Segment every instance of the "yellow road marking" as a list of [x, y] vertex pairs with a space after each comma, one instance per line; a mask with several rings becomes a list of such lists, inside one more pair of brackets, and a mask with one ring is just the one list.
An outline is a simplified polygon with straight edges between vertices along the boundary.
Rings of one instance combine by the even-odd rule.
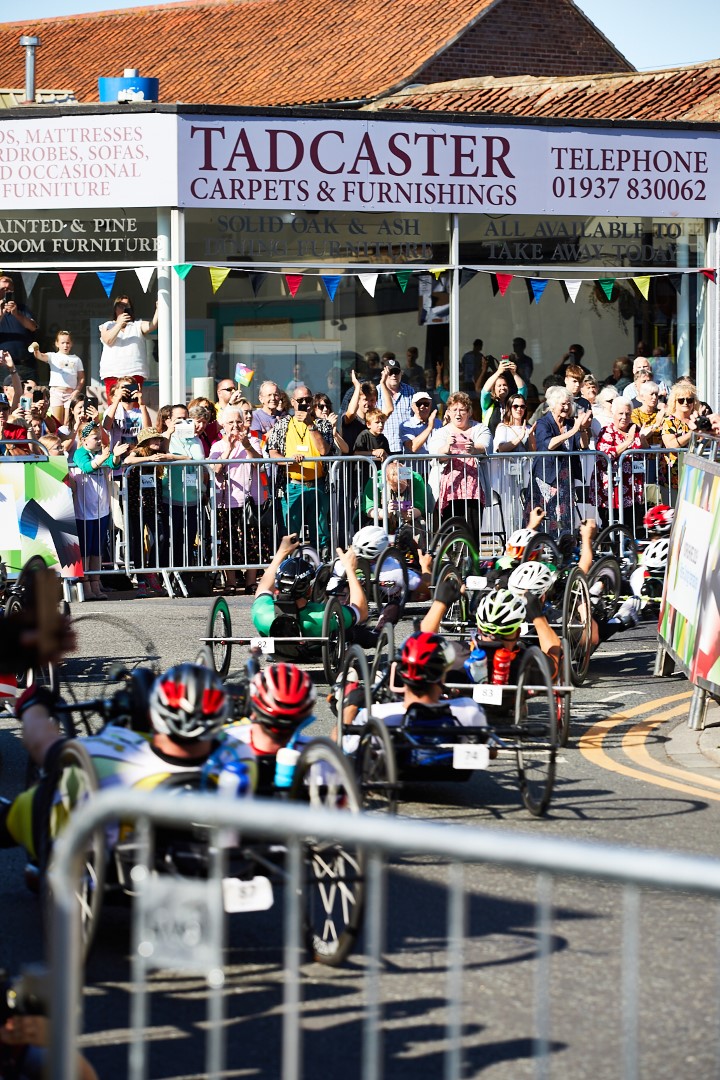
[[[683, 693], [649, 701], [620, 713], [616, 713], [594, 725], [580, 740], [579, 748], [584, 757], [601, 768], [663, 787], [712, 800], [720, 801], [720, 781], [713, 778], [702, 778], [678, 768], [655, 761], [648, 753], [645, 742], [651, 731], [665, 721], [686, 713], [692, 690]], [[635, 725], [623, 735], [622, 746], [629, 758], [644, 767], [642, 771], [615, 761], [604, 751], [603, 742], [609, 733], [636, 717], [649, 712], [656, 713], [652, 718]], [[659, 715], [656, 709], [665, 705], [675, 705]], [[682, 783], [669, 777], [687, 777], [691, 782]], [[707, 789], [718, 789], [718, 795]], [[647, 775], [649, 770], [657, 775]]]

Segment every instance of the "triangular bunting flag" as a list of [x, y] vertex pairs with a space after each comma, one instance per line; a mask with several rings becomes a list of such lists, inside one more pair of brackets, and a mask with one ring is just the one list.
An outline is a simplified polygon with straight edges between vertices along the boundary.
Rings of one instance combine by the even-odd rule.
[[571, 279], [562, 281], [569, 298], [574, 304], [582, 284], [582, 279]]
[[97, 276], [108, 298], [110, 297], [114, 284], [116, 276], [116, 272], [97, 272]]
[[147, 292], [155, 271], [154, 267], [147, 266], [145, 267], [139, 267], [135, 268], [135, 272], [138, 279], [144, 292]]
[[213, 295], [216, 293], [230, 273], [230, 268], [210, 267], [209, 271]]
[[325, 276], [321, 275], [322, 280], [328, 294], [330, 300], [333, 301], [341, 279], [341, 275], [329, 275]]
[[294, 298], [303, 280], [303, 275], [285, 275], [285, 279], [291, 296]]
[[499, 273], [494, 276], [496, 276], [498, 288], [501, 296], [503, 297], [509, 287], [514, 275], [510, 274]]
[[38, 276], [38, 272], [21, 272], [21, 276], [23, 283], [26, 295], [29, 296], [33, 289]]
[[374, 298], [377, 281], [379, 276], [380, 275], [371, 273], [359, 273], [358, 277], [361, 283], [370, 296]]
[[548, 279], [539, 279], [533, 278], [531, 281], [531, 286], [533, 291], [535, 303], [538, 304], [548, 284]]
[[496, 275], [492, 273], [490, 277], [493, 297], [497, 296], [499, 292], [499, 288]]
[[78, 274], [77, 272], [69, 271], [62, 272], [57, 272], [64, 290], [67, 298], [69, 296]]
[[531, 284], [532, 280], [531, 278], [527, 278], [523, 280], [528, 294], [529, 303], [533, 304], [535, 298], [533, 289]]
[[615, 278], [598, 279], [598, 284], [606, 296], [609, 302], [612, 300], [613, 289], [615, 282]]
[[633, 276], [632, 280], [645, 300], [648, 300], [651, 275], [643, 275], [634, 277]]
[[253, 294], [256, 298], [261, 287], [262, 283], [267, 275], [260, 272], [253, 272], [248, 275]]
[[667, 274], [667, 279], [678, 294], [681, 292], [683, 279], [683, 274]]
[[478, 272], [474, 270], [466, 268], [462, 268], [460, 274], [460, 287], [461, 289], [468, 283], [476, 276]]
[[450, 269], [446, 267], [447, 268], [435, 269], [431, 271], [437, 282], [441, 275], [447, 272]]
[[183, 280], [187, 277], [191, 269], [193, 264], [189, 264], [175, 264], [173, 268], [179, 277]]
[[718, 282], [717, 281], [717, 272], [713, 269], [705, 268], [700, 271], [703, 276], [714, 283]]
[[412, 275], [412, 271], [404, 271], [398, 271], [395, 275], [402, 292], [406, 292], [407, 285]]

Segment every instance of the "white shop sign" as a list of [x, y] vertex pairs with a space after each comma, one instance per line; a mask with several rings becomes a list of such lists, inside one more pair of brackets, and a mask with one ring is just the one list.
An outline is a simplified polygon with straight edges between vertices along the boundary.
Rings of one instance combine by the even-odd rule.
[[398, 121], [205, 117], [179, 117], [179, 193], [181, 205], [208, 208], [233, 205], [262, 209], [350, 210], [539, 214], [686, 216], [709, 218], [720, 216], [720, 141], [714, 133], [646, 132], [611, 128], [589, 130], [411, 123], [399, 116]]
[[102, 115], [21, 120], [0, 120], [0, 203], [8, 210], [109, 207], [148, 207], [177, 205], [177, 117], [173, 115], [116, 113]]

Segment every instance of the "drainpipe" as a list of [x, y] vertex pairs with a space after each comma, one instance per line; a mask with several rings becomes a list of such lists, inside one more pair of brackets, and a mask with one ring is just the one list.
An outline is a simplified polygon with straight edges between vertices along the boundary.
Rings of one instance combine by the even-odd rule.
[[35, 68], [35, 50], [40, 44], [40, 39], [36, 36], [29, 36], [23, 35], [20, 39], [20, 45], [26, 49], [25, 66], [25, 104], [35, 103], [36, 95]]

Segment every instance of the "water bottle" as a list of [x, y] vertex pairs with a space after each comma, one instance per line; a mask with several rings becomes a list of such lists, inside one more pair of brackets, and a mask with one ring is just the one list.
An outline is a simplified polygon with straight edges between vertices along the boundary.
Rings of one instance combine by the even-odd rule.
[[488, 679], [488, 665], [486, 652], [482, 649], [478, 648], [474, 648], [468, 657], [464, 662], [464, 668], [471, 681], [476, 684], [487, 683]]
[[510, 669], [514, 658], [516, 654], [513, 650], [506, 648], [501, 648], [495, 651], [493, 663], [493, 670], [492, 681], [493, 685], [507, 685], [510, 681]]
[[276, 756], [276, 764], [274, 780], [274, 785], [276, 789], [286, 789], [291, 786], [294, 774], [296, 764], [300, 755], [300, 751], [287, 747], [283, 747], [278, 752]]

